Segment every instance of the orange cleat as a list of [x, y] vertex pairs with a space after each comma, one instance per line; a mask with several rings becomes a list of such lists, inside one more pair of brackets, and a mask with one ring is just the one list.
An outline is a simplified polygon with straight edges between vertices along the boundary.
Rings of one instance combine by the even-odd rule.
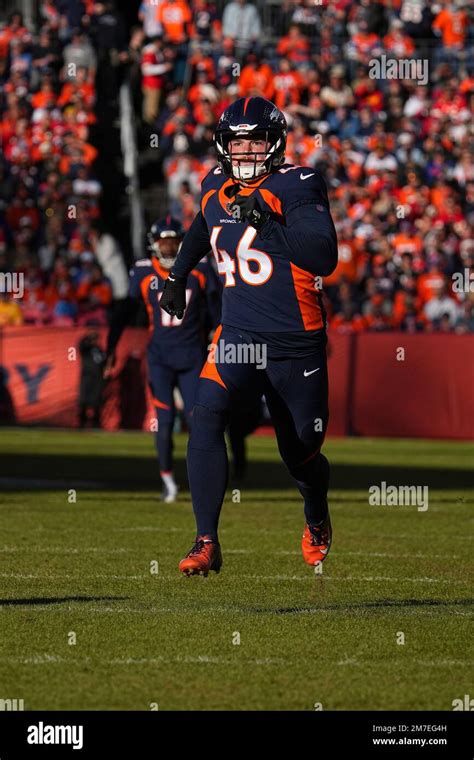
[[222, 564], [222, 556], [219, 543], [209, 536], [203, 536], [197, 536], [195, 544], [185, 557], [179, 564], [179, 570], [187, 576], [196, 575], [202, 575], [206, 577], [211, 570], [219, 574]]
[[330, 548], [332, 539], [332, 529], [329, 514], [320, 526], [311, 526], [306, 524], [302, 539], [302, 549], [303, 557], [306, 563], [313, 566], [321, 562], [326, 558]]

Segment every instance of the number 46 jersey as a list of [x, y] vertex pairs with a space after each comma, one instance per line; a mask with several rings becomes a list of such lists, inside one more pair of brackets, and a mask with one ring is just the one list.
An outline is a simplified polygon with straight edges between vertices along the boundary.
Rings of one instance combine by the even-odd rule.
[[313, 168], [287, 164], [249, 187], [239, 187], [239, 195], [255, 194], [259, 207], [272, 215], [258, 231], [247, 222], [241, 222], [231, 214], [232, 191], [228, 191], [236, 182], [222, 174], [219, 168], [211, 170], [202, 183], [201, 210], [184, 239], [181, 251], [173, 269], [175, 274], [183, 276], [196, 260], [211, 248], [223, 283], [222, 324], [256, 333], [312, 333], [325, 328], [325, 320], [316, 278], [330, 273], [337, 264], [337, 239], [329, 208], [326, 186], [321, 174]]

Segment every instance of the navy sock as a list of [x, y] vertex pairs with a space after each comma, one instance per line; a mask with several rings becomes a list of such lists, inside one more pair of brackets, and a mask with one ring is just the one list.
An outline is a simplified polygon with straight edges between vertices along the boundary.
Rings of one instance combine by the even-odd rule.
[[200, 405], [196, 405], [193, 412], [193, 425], [188, 445], [187, 464], [189, 481], [197, 529], [197, 535], [209, 535], [217, 541], [218, 535], [218, 522], [228, 480], [228, 461], [224, 433], [228, 415], [224, 412], [215, 411]]

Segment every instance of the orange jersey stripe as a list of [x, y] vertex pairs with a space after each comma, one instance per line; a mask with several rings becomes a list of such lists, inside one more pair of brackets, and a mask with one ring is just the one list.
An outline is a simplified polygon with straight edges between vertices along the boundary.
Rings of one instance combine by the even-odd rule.
[[151, 261], [152, 261], [152, 265], [155, 270], [160, 277], [165, 280], [167, 279], [169, 275], [169, 271], [163, 268], [160, 264], [158, 260], [155, 256], [152, 256]]
[[259, 191], [262, 196], [266, 204], [271, 208], [273, 212], [280, 216], [283, 216], [282, 209], [281, 201], [275, 194], [270, 191], [263, 188]]
[[296, 295], [305, 330], [313, 330], [322, 328], [324, 324], [321, 310], [316, 293], [314, 281], [314, 276], [291, 263], [291, 269]]
[[196, 269], [193, 269], [190, 274], [194, 276], [198, 279], [200, 288], [202, 290], [204, 290], [206, 283], [206, 278], [205, 274], [201, 271]]
[[148, 294], [148, 289], [151, 281], [154, 277], [154, 274], [149, 274], [140, 282], [140, 286], [142, 297], [146, 307], [149, 320], [149, 325], [148, 329], [150, 333], [154, 328], [153, 309], [149, 301]]
[[227, 205], [229, 204], [231, 199], [226, 196], [224, 190], [235, 182], [233, 179], [227, 179], [222, 185], [219, 189], [218, 194], [219, 203], [226, 212], [226, 213], [230, 215], [227, 209]]
[[203, 197], [201, 203], [201, 212], [204, 213], [205, 208], [208, 202], [211, 197], [216, 191], [215, 189], [210, 189]]

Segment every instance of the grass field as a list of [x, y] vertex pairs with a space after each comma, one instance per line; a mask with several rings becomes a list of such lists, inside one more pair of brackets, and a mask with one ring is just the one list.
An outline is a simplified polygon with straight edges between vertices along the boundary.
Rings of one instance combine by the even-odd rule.
[[[184, 491], [177, 505], [164, 506], [159, 500], [151, 436], [138, 433], [117, 434], [5, 429], [0, 431], [0, 579], [0, 698], [24, 699], [25, 709], [91, 709], [178, 710], [314, 709], [317, 702], [325, 709], [452, 709], [452, 700], [474, 694], [472, 632], [473, 445], [449, 442], [353, 439], [329, 440], [325, 450], [333, 466], [331, 498], [334, 544], [321, 576], [302, 562], [299, 545], [303, 526], [301, 504], [279, 460], [273, 438], [255, 437], [250, 441], [251, 472], [237, 504], [229, 491], [223, 508], [221, 535], [224, 563], [220, 576], [187, 579], [179, 576], [176, 564], [193, 542], [194, 528], [189, 492]], [[412, 507], [368, 506], [368, 487], [384, 480], [391, 485], [429, 485], [429, 509], [424, 513]], [[177, 437], [178, 473], [183, 484], [185, 439]], [[76, 489], [77, 503], [68, 502], [69, 489]]]

